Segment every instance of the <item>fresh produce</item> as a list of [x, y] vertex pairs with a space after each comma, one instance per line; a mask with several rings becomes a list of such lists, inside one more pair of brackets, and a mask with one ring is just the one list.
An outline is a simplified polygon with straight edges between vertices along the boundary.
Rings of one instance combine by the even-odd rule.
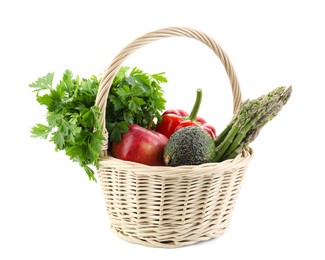
[[[164, 109], [165, 101], [160, 84], [167, 81], [162, 73], [150, 75], [137, 68], [122, 67], [114, 79], [108, 98], [108, 102], [106, 114], [106, 128], [110, 134], [111, 150], [112, 154], [118, 158], [150, 165], [163, 165], [174, 166], [191, 164], [195, 165], [208, 162], [219, 162], [234, 158], [244, 150], [258, 135], [265, 124], [274, 118], [290, 98], [292, 88], [280, 87], [254, 100], [247, 100], [241, 104], [238, 112], [227, 126], [217, 138], [215, 129], [202, 118], [197, 117], [202, 98], [202, 90], [198, 88], [195, 104], [189, 116], [184, 110], [167, 110], [160, 117], [160, 112]], [[72, 71], [66, 70], [56, 87], [52, 87], [54, 73], [49, 73], [29, 85], [36, 93], [36, 100], [47, 108], [46, 120], [48, 124], [37, 124], [31, 129], [32, 136], [47, 139], [55, 144], [55, 151], [64, 150], [70, 159], [80, 164], [86, 172], [90, 180], [96, 180], [91, 166], [99, 167], [99, 154], [104, 138], [99, 120], [100, 110], [94, 105], [100, 81], [95, 75], [87, 79], [72, 76]], [[160, 123], [156, 124], [155, 120]]]
[[197, 116], [200, 106], [202, 98], [202, 90], [197, 88], [197, 93], [196, 100], [190, 115], [183, 110], [178, 109], [170, 110], [165, 111], [162, 115], [161, 121], [157, 125], [155, 130], [163, 134], [168, 138], [175, 132], [180, 129], [184, 127], [193, 126], [199, 126], [210, 134], [212, 138], [216, 138], [216, 131], [214, 127], [206, 122], [203, 118]]
[[238, 112], [217, 139], [212, 141], [202, 138], [202, 133], [197, 130], [201, 128], [190, 126], [176, 131], [170, 138], [166, 145], [164, 152], [164, 159], [165, 165], [171, 166], [188, 165], [194, 165], [209, 162], [220, 162], [225, 160], [234, 158], [245, 150], [251, 142], [255, 140], [263, 126], [273, 119], [287, 102], [289, 99], [292, 91], [291, 87], [279, 87], [265, 95], [263, 95], [256, 99], [243, 102]]
[[198, 165], [212, 161], [215, 156], [216, 151], [214, 141], [213, 139], [205, 130], [198, 126], [188, 126], [179, 130], [172, 134], [168, 141], [164, 150], [164, 162], [166, 166], [194, 165]]
[[163, 97], [163, 92], [160, 84], [168, 81], [164, 76], [164, 73], [150, 75], [137, 68], [122, 67], [117, 74], [114, 80], [108, 97], [108, 101], [106, 113], [106, 123], [107, 129], [110, 134], [110, 141], [116, 144], [121, 140], [121, 135], [128, 131], [128, 125], [135, 124], [146, 128], [155, 129], [155, 124], [154, 119], [160, 120], [161, 116], [160, 114], [165, 107], [166, 100]]
[[[36, 93], [36, 98], [39, 104], [47, 106], [47, 114], [46, 116], [47, 124], [37, 124], [31, 129], [32, 136], [46, 139], [50, 136], [49, 140], [55, 144], [55, 151], [64, 150], [71, 160], [77, 162], [86, 172], [90, 180], [95, 180], [94, 173], [89, 164], [98, 167], [98, 157], [104, 138], [101, 133], [101, 126], [98, 117], [100, 113], [99, 108], [94, 105], [99, 83], [97, 77], [93, 76], [89, 79], [81, 79], [78, 77], [73, 78], [72, 72], [66, 69], [61, 80], [56, 87], [52, 87], [54, 73], [49, 73], [29, 85]], [[41, 95], [44, 90], [45, 94]]]
[[[87, 79], [77, 77], [73, 78], [72, 71], [66, 70], [61, 80], [56, 87], [51, 86], [53, 83], [54, 73], [49, 73], [29, 85], [36, 93], [36, 99], [41, 105], [45, 105], [47, 109], [46, 119], [48, 124], [36, 124], [31, 131], [33, 137], [48, 139], [55, 144], [55, 151], [64, 150], [71, 160], [77, 162], [86, 172], [90, 180], [96, 180], [94, 176], [94, 172], [91, 166], [98, 168], [99, 156], [100, 150], [104, 139], [98, 118], [101, 113], [98, 107], [95, 106], [95, 102], [100, 80], [95, 75]], [[162, 73], [150, 75], [137, 68], [122, 67], [119, 71], [114, 79], [109, 96], [107, 111], [107, 128], [110, 133], [110, 139], [114, 142], [118, 142], [121, 138], [121, 134], [129, 131], [128, 125], [134, 123], [144, 126], [154, 126], [153, 117], [160, 118], [159, 111], [163, 111], [165, 102], [161, 88], [159, 84], [167, 81]]]
[[124, 160], [136, 162], [148, 165], [155, 166], [163, 165], [163, 152], [166, 144], [168, 140], [168, 138], [162, 134], [155, 131], [146, 129], [140, 126], [133, 124], [128, 126], [129, 129], [128, 133], [122, 135], [122, 139], [119, 143], [115, 144], [113, 143], [111, 148], [112, 154], [115, 157]]
[[218, 162], [228, 159], [234, 158], [245, 149], [246, 149], [251, 142], [255, 140], [263, 126], [268, 122], [273, 119], [287, 102], [289, 99], [292, 92], [292, 86], [288, 87], [279, 87], [265, 95], [263, 95], [256, 99], [243, 102], [238, 112], [231, 121], [215, 142], [217, 154], [213, 161]]

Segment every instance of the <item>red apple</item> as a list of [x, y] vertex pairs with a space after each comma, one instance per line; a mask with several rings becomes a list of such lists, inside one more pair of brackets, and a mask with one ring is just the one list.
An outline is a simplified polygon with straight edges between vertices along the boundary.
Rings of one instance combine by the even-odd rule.
[[163, 158], [163, 152], [166, 144], [168, 140], [168, 138], [162, 134], [152, 130], [149, 130], [140, 126], [133, 124], [129, 125], [129, 132], [122, 135], [122, 140], [117, 144], [112, 144], [112, 155], [118, 159], [136, 162], [152, 166], [160, 166], [164, 165]]

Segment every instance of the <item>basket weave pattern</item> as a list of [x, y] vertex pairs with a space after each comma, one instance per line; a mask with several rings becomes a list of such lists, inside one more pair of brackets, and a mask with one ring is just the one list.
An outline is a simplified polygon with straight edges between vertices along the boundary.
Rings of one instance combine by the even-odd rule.
[[[103, 190], [106, 206], [110, 217], [112, 230], [123, 239], [144, 245], [159, 247], [178, 247], [195, 243], [217, 237], [223, 233], [228, 226], [245, 171], [252, 156], [252, 152], [250, 148], [234, 159], [218, 163], [209, 163], [196, 166], [189, 166], [169, 167], [159, 166], [155, 167], [117, 159], [107, 155], [107, 139], [103, 144], [98, 174]], [[105, 124], [105, 117], [107, 97], [114, 77], [123, 62], [130, 54], [144, 45], [156, 40], [173, 36], [183, 36], [196, 39], [202, 42], [212, 49], [224, 65], [231, 84], [233, 94], [234, 114], [238, 110], [241, 100], [241, 94], [237, 78], [233, 68], [227, 56], [217, 43], [204, 33], [188, 28], [171, 27], [146, 34], [135, 40], [123, 49], [115, 58], [102, 79], [96, 101], [102, 112], [101, 122], [103, 129], [103, 134], [107, 135]]]

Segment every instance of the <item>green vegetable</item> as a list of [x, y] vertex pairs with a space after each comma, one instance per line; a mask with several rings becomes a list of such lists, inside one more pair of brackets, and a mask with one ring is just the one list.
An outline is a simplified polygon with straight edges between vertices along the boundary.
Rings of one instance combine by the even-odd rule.
[[[91, 166], [98, 168], [99, 160], [99, 155], [104, 137], [103, 137], [100, 123], [98, 119], [101, 113], [98, 107], [95, 106], [95, 102], [100, 80], [95, 75], [87, 79], [77, 77], [73, 78], [72, 72], [66, 69], [60, 82], [52, 88], [54, 73], [49, 73], [29, 85], [36, 93], [36, 99], [40, 104], [47, 106], [47, 112], [46, 116], [47, 124], [36, 124], [31, 131], [33, 137], [47, 139], [55, 144], [56, 151], [64, 150], [71, 160], [77, 162], [86, 172], [90, 180], [96, 181], [93, 170]], [[159, 112], [164, 109], [165, 101], [162, 96], [162, 91], [159, 83], [168, 82], [162, 73], [151, 75], [145, 73], [137, 68], [122, 67], [114, 79], [109, 98], [108, 107], [107, 128], [110, 133], [110, 137], [112, 141], [117, 142], [121, 139], [121, 134], [127, 132], [129, 123], [135, 123], [144, 126], [150, 125], [153, 116], [160, 118]]]
[[[90, 164], [98, 167], [98, 157], [104, 137], [101, 133], [101, 126], [98, 117], [100, 114], [99, 108], [94, 105], [99, 83], [97, 77], [93, 76], [89, 79], [81, 79], [78, 77], [73, 78], [72, 72], [66, 69], [61, 80], [54, 89], [52, 85], [54, 73], [50, 73], [29, 85], [36, 93], [36, 98], [39, 103], [46, 106], [48, 111], [46, 116], [47, 124], [37, 124], [31, 129], [32, 136], [46, 139], [50, 136], [50, 141], [54, 142], [56, 151], [61, 150], [65, 150], [67, 155], [74, 161], [80, 164], [86, 172], [90, 180], [96, 180], [94, 176], [94, 171], [90, 168]], [[46, 92], [41, 95], [42, 91]]]
[[249, 144], [256, 139], [262, 127], [268, 122], [273, 119], [287, 102], [289, 100], [292, 90], [291, 86], [289, 87], [279, 87], [265, 95], [253, 100], [247, 100], [243, 102], [238, 112], [224, 131], [223, 131], [215, 142], [217, 155], [214, 159], [215, 162], [219, 162], [228, 159], [234, 158], [250, 145]]
[[128, 125], [132, 124], [136, 124], [147, 128], [154, 129], [155, 125], [153, 118], [157, 118], [158, 122], [161, 118], [160, 112], [164, 110], [166, 101], [163, 97], [163, 92], [160, 83], [164, 83], [168, 80], [163, 76], [164, 73], [150, 75], [137, 68], [122, 67], [119, 71], [114, 80], [109, 94], [106, 115], [106, 123], [107, 129], [110, 134], [110, 142], [118, 143], [121, 139], [121, 134], [128, 132]]
[[187, 126], [189, 127], [182, 128], [171, 135], [170, 139], [168, 141], [164, 150], [164, 161], [165, 165], [169, 166], [192, 165], [197, 165], [205, 163], [212, 161], [215, 156], [215, 146], [213, 138], [203, 129], [197, 126]]

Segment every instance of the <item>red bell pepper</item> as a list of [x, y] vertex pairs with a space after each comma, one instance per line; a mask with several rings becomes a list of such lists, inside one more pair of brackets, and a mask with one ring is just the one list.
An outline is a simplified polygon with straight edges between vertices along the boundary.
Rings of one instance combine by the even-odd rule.
[[155, 130], [163, 134], [168, 138], [175, 132], [180, 129], [184, 127], [191, 126], [199, 126], [209, 133], [214, 140], [216, 137], [216, 131], [214, 127], [206, 122], [203, 118], [197, 116], [198, 111], [201, 103], [202, 97], [202, 90], [198, 89], [195, 103], [190, 115], [185, 111], [180, 109], [176, 109], [166, 110], [162, 115], [162, 119], [157, 125]]

